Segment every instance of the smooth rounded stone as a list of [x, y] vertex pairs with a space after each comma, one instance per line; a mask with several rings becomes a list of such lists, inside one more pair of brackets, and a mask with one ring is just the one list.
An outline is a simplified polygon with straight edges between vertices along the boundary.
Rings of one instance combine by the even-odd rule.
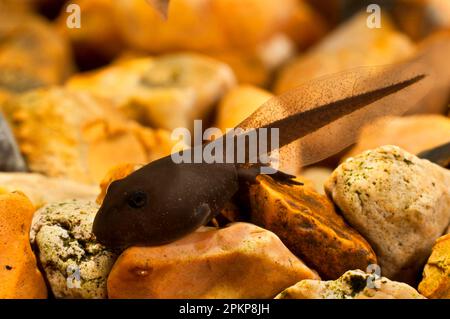
[[[327, 32], [324, 19], [305, 2], [294, 0], [248, 0], [243, 7], [240, 0], [208, 0], [200, 2], [196, 0], [177, 0], [169, 5], [169, 20], [162, 19], [159, 13], [144, 1], [134, 0], [109, 2], [115, 14], [113, 24], [125, 41], [127, 46], [135, 50], [157, 54], [178, 51], [198, 52], [208, 55], [226, 63], [233, 69], [239, 82], [262, 86], [270, 86], [274, 73], [296, 53], [297, 48], [304, 49], [320, 39]], [[130, 19], [134, 21], [134, 26], [130, 27]], [[90, 0], [90, 2], [99, 2], [105, 0]], [[135, 27], [142, 31], [135, 33]]]
[[34, 0], [30, 1], [31, 0], [1, 0], [0, 3], [0, 10], [13, 10], [19, 12], [23, 11], [24, 12], [30, 10]]
[[446, 143], [450, 141], [450, 118], [440, 115], [429, 115], [416, 115], [401, 117], [385, 117], [377, 120], [362, 129], [356, 145], [344, 156], [345, 158], [359, 154], [364, 151], [376, 148], [385, 145], [395, 145], [405, 150], [410, 153], [415, 154], [425, 151]]
[[162, 18], [167, 20], [168, 16], [168, 12], [170, 3], [170, 0], [147, 0], [147, 3], [151, 5], [159, 13]]
[[0, 40], [2, 44], [0, 50], [0, 87], [11, 92], [18, 93], [44, 86], [54, 85], [62, 83], [73, 70], [73, 63], [70, 49], [65, 37], [58, 33], [46, 19], [25, 10], [17, 10], [17, 1], [13, 1], [16, 3], [0, 8]]
[[191, 234], [180, 240], [170, 244], [156, 247], [132, 247], [124, 251], [115, 264], [108, 278], [108, 294], [110, 298], [185, 298], [189, 299], [200, 298], [271, 298], [287, 287], [303, 279], [318, 279], [317, 274], [306, 266], [285, 247], [277, 236], [270, 232], [251, 224], [243, 223], [236, 223], [222, 229], [204, 229]]
[[[77, 0], [71, 2], [79, 5], [83, 14], [83, 28], [67, 28], [66, 21], [70, 13], [62, 11], [57, 21], [58, 29], [71, 40], [78, 62], [91, 66], [110, 60], [119, 54], [122, 48], [146, 54], [163, 54], [169, 52], [200, 52], [223, 62], [231, 67], [240, 83], [249, 83], [260, 86], [269, 86], [275, 71], [297, 52], [297, 48], [304, 49], [322, 37], [326, 32], [325, 21], [308, 4], [294, 0], [281, 0], [273, 10], [274, 3], [264, 0], [249, 0], [252, 10], [247, 10], [234, 0], [207, 0], [202, 3], [190, 0], [178, 0], [170, 6], [170, 19], [162, 19], [159, 13], [149, 5], [148, 1], [129, 1], [125, 4], [119, 1], [101, 0]], [[242, 47], [226, 43], [228, 38], [236, 38], [240, 42], [247, 31], [251, 37], [264, 33], [265, 35], [254, 42], [242, 41]], [[260, 26], [266, 24], [270, 24], [275, 19], [286, 27], [272, 26], [269, 30]], [[140, 30], [139, 34], [130, 29], [129, 20], [130, 16]], [[235, 37], [225, 30], [230, 29], [237, 33]], [[254, 9], [258, 11], [258, 19], [255, 19]], [[286, 12], [281, 20], [280, 11]], [[232, 19], [233, 25], [229, 25], [228, 19]], [[98, 39], [102, 39], [102, 45], [98, 45]], [[259, 26], [253, 30], [253, 24]], [[240, 23], [240, 28], [233, 30]], [[191, 33], [188, 29], [194, 29]]]
[[35, 207], [40, 207], [48, 203], [56, 202], [60, 202], [73, 199], [88, 200], [94, 200], [98, 194], [99, 188], [96, 186], [80, 183], [68, 179], [60, 178], [53, 178], [35, 173], [0, 173], [0, 189], [10, 191], [14, 191], [18, 190], [26, 194], [31, 200]]
[[242, 52], [238, 50], [207, 52], [206, 54], [229, 65], [233, 71], [239, 83], [263, 87], [269, 87], [272, 81], [274, 75], [280, 67], [289, 61], [297, 53], [297, 49], [293, 40], [287, 35], [281, 32], [269, 38], [255, 48], [249, 51], [245, 50]]
[[418, 278], [419, 272], [430, 253], [435, 240], [443, 234], [450, 222], [450, 172], [426, 160], [420, 159], [395, 146], [384, 146], [348, 159], [335, 170], [325, 185], [326, 192], [329, 196], [340, 209], [345, 220], [367, 239], [376, 253], [382, 274], [392, 279], [411, 283], [415, 283]]
[[407, 114], [425, 114], [429, 113], [440, 114], [445, 114], [448, 110], [448, 105], [450, 93], [450, 59], [447, 58], [450, 54], [450, 28], [445, 32], [436, 32], [427, 37], [419, 43], [415, 56], [427, 56], [423, 63], [427, 65], [427, 69], [434, 74], [436, 80], [433, 87], [420, 103], [414, 105], [408, 110]]
[[[299, 7], [296, 0], [280, 0], [275, 2], [271, 0], [247, 0], [245, 7], [240, 0], [182, 0], [172, 1], [169, 7], [169, 20], [162, 19], [160, 14], [145, 1], [135, 0], [112, 1], [115, 13], [115, 18], [126, 41], [131, 47], [145, 51], [158, 53], [178, 50], [208, 52], [226, 51], [232, 49], [236, 49], [240, 51], [251, 50], [275, 34], [283, 31], [292, 20]], [[305, 26], [315, 30], [314, 21], [309, 21]]]
[[[305, 5], [299, 4], [295, 19], [288, 25], [292, 30], [288, 36], [283, 32], [275, 33], [254, 48], [247, 50], [223, 49], [205, 52], [207, 51], [197, 49], [200, 42], [177, 43], [181, 46], [198, 46], [191, 49], [187, 48], [174, 50], [155, 49], [150, 51], [137, 49], [132, 45], [125, 43], [120, 25], [117, 20], [113, 18], [116, 4], [109, 0], [79, 0], [71, 2], [79, 5], [83, 14], [83, 27], [70, 29], [66, 24], [67, 17], [71, 14], [63, 11], [58, 19], [58, 29], [70, 39], [78, 61], [83, 65], [94, 66], [111, 60], [122, 53], [124, 49], [138, 52], [142, 54], [158, 54], [176, 51], [199, 52], [206, 54], [227, 64], [231, 67], [240, 83], [250, 83], [263, 86], [270, 83], [272, 72], [294, 55], [296, 51], [296, 43], [302, 48], [317, 40], [325, 32], [319, 17]], [[162, 29], [149, 26], [153, 32], [148, 35], [142, 29], [141, 36], [150, 36]], [[178, 23], [171, 13], [171, 18], [163, 24], [164, 28], [170, 23]], [[150, 9], [145, 0], [139, 5], [146, 9]], [[200, 23], [201, 19], [191, 21], [190, 23]], [[102, 45], [98, 45], [98, 39], [102, 39]], [[155, 17], [158, 23], [162, 21], [159, 17]], [[186, 37], [175, 30], [178, 36]], [[155, 43], [145, 45], [157, 45], [162, 43]], [[148, 20], [141, 23], [148, 23]], [[126, 25], [125, 30], [130, 26]], [[139, 11], [136, 15], [140, 15]]]
[[4, 89], [0, 88], [0, 110], [1, 112], [1, 107], [4, 102], [12, 96], [12, 93]]
[[[369, 16], [371, 10], [369, 13], [368, 6], [374, 3], [370, 0], [337, 0], [340, 8], [336, 11], [340, 15], [341, 21], [347, 19], [352, 16], [362, 11], [367, 11]], [[387, 13], [392, 6], [395, 1], [389, 0], [379, 0], [375, 3], [381, 7], [382, 13]]]
[[12, 193], [0, 191], [0, 295], [0, 299], [32, 299], [36, 298], [41, 299], [47, 297], [47, 290], [44, 279], [39, 270], [37, 265], [36, 258], [31, 249], [30, 242], [29, 232], [33, 215], [35, 210], [32, 204], [26, 196], [20, 193]]
[[[297, 1], [296, 8], [292, 13], [292, 18], [287, 22], [289, 22], [285, 32], [293, 39], [300, 51], [303, 51], [315, 43], [319, 42], [329, 31], [330, 27], [330, 21], [327, 19], [315, 8], [313, 3], [306, 1]], [[331, 6], [331, 2], [327, 5]]]
[[333, 281], [303, 280], [291, 287], [285, 290], [278, 295], [275, 299], [426, 299], [422, 295], [417, 292], [414, 288], [404, 283], [392, 281], [384, 277], [376, 277], [359, 270], [349, 270], [338, 279]]
[[0, 155], [1, 153], [0, 162], [0, 171], [26, 171], [26, 164], [20, 152], [15, 139], [12, 133], [8, 124], [5, 120], [0, 109]]
[[324, 185], [326, 181], [332, 173], [333, 172], [330, 168], [318, 166], [311, 166], [301, 170], [301, 176], [311, 181], [314, 189], [319, 193], [321, 194], [325, 194], [324, 187]]
[[408, 37], [398, 31], [386, 13], [382, 15], [382, 28], [374, 29], [367, 28], [367, 13], [362, 13], [356, 15], [328, 35], [314, 47], [287, 64], [280, 72], [275, 84], [275, 93], [280, 94], [294, 88], [308, 80], [362, 66], [380, 65], [391, 64], [402, 60], [412, 55], [415, 51], [415, 45]]
[[88, 92], [111, 101], [113, 106], [122, 112], [126, 117], [154, 127], [172, 130], [180, 127], [185, 128], [193, 128], [195, 119], [207, 119], [216, 104], [227, 91], [235, 85], [235, 77], [232, 70], [225, 64], [209, 57], [203, 55], [191, 53], [180, 53], [163, 55], [156, 58], [147, 57], [121, 60], [112, 65], [91, 73], [73, 76], [67, 83], [67, 87], [73, 90]]
[[58, 31], [69, 39], [78, 64], [91, 69], [106, 62], [110, 61], [122, 51], [125, 47], [121, 34], [115, 19], [113, 17], [113, 5], [111, 0], [74, 0], [69, 3], [78, 5], [82, 14], [82, 28], [67, 28], [67, 20], [72, 21], [73, 11], [61, 10], [55, 24]]
[[336, 213], [332, 202], [324, 195], [318, 193], [308, 186], [289, 185], [278, 183], [269, 176], [257, 176], [257, 184], [251, 186], [249, 194], [251, 210], [251, 220], [256, 224], [275, 233], [291, 251], [308, 265], [317, 271], [323, 279], [336, 279], [346, 271], [352, 269], [365, 269], [368, 265], [376, 263], [377, 259], [372, 249], [365, 239], [357, 232], [346, 224], [342, 217]]
[[273, 97], [273, 94], [261, 88], [251, 85], [240, 85], [228, 92], [223, 98], [218, 106], [216, 122], [216, 125], [224, 134], [228, 128], [234, 128], [249, 116], [268, 100]]
[[68, 178], [82, 183], [97, 184], [112, 167], [127, 162], [146, 163], [170, 154], [176, 145], [176, 141], [171, 140], [169, 132], [165, 130], [148, 128], [127, 119], [106, 100], [92, 95], [86, 92], [75, 92], [65, 88], [55, 87], [32, 91], [19, 95], [7, 101], [2, 107], [18, 141], [22, 153], [25, 157], [30, 170], [47, 176]]
[[400, 27], [410, 36], [414, 39], [419, 39], [427, 36], [434, 32], [441, 30], [450, 30], [450, 2], [443, 0], [415, 0], [413, 1], [395, 1], [394, 6], [394, 12], [396, 20]]
[[432, 253], [428, 260], [423, 272], [423, 278], [418, 288], [419, 292], [428, 298], [439, 299], [450, 299], [450, 233], [437, 239], [432, 251]]
[[94, 202], [88, 201], [75, 200], [49, 204], [37, 211], [33, 219], [32, 229], [30, 233], [31, 241], [37, 248], [40, 261], [51, 289], [56, 298], [107, 298], [106, 280], [117, 256], [97, 242], [92, 232], [92, 224], [99, 207]]

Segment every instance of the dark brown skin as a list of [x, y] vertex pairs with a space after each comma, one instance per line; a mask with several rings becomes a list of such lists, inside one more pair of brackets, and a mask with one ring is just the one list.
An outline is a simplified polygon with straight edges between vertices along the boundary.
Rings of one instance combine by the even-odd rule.
[[[113, 182], [109, 187], [102, 206], [96, 216], [93, 227], [93, 231], [99, 241], [107, 246], [120, 247], [126, 247], [130, 245], [159, 245], [176, 240], [194, 231], [214, 218], [231, 199], [238, 190], [240, 182], [253, 182], [260, 171], [258, 166], [243, 169], [234, 164], [182, 163], [178, 164], [174, 163], [171, 157], [167, 156], [143, 167], [121, 180]], [[273, 174], [280, 180], [295, 184], [300, 184], [290, 180], [292, 176], [280, 172]]]
[[[147, 165], [123, 179], [111, 184], [104, 201], [94, 221], [93, 231], [99, 241], [107, 246], [118, 247], [125, 247], [133, 245], [160, 245], [174, 241], [194, 231], [214, 218], [238, 191], [242, 181], [253, 182], [260, 172], [258, 164], [210, 164], [206, 163], [192, 164], [187, 163], [175, 164], [170, 155]], [[376, 102], [381, 100], [421, 81], [426, 76], [416, 75], [354, 96], [350, 90], [341, 100], [297, 112], [281, 120], [277, 120], [263, 127], [276, 127], [280, 129], [280, 148], [295, 140], [312, 134], [316, 131], [340, 119], [369, 105], [378, 106]], [[271, 176], [276, 180], [294, 184], [292, 176], [279, 172]], [[386, 109], [386, 100], [381, 105]], [[295, 109], [296, 105], [287, 105]], [[328, 143], [334, 143], [328, 137]], [[251, 116], [261, 116], [257, 113]], [[253, 163], [255, 159], [249, 159]]]
[[95, 219], [93, 231], [99, 241], [109, 246], [150, 245], [160, 245], [180, 238], [210, 221], [238, 190], [237, 170], [233, 164], [191, 164], [185, 163], [175, 164], [170, 156], [153, 162], [141, 168], [124, 179], [114, 182], [110, 185], [102, 206]]

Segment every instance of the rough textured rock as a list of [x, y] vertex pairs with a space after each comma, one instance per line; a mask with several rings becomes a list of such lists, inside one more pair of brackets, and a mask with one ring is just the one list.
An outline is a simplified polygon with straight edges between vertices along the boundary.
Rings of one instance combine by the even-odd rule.
[[11, 298], [15, 299], [42, 298], [47, 298], [47, 289], [43, 278], [37, 267], [35, 255], [32, 252], [29, 240], [29, 232], [34, 210], [32, 203], [22, 193], [5, 193], [0, 190], [0, 293], [0, 299]]
[[110, 298], [272, 298], [280, 291], [302, 279], [318, 279], [317, 275], [292, 254], [273, 233], [253, 225], [244, 223], [237, 223], [223, 229], [207, 229], [193, 233], [178, 241], [167, 245], [155, 247], [132, 247], [123, 252], [115, 264], [108, 278], [108, 293]]
[[348, 270], [357, 268], [364, 269], [370, 264], [376, 263], [376, 257], [372, 249], [362, 236], [344, 222], [343, 218], [336, 213], [332, 203], [326, 196], [319, 194], [311, 188], [304, 186], [290, 186], [278, 183], [268, 176], [261, 175], [256, 179], [259, 183], [250, 187], [251, 218], [256, 224], [275, 233], [291, 251], [308, 265], [317, 271], [322, 278], [329, 279], [336, 279]]
[[7, 191], [21, 191], [29, 197], [35, 207], [40, 207], [48, 203], [65, 201], [73, 199], [90, 200], [94, 200], [98, 194], [99, 190], [98, 187], [80, 183], [68, 179], [58, 178], [51, 178], [40, 174], [32, 173], [0, 173], [0, 189], [3, 189]]
[[110, 168], [118, 164], [131, 162], [145, 163], [171, 153], [176, 142], [170, 139], [169, 132], [162, 130], [153, 130], [149, 128], [145, 128], [134, 122], [127, 120], [105, 100], [94, 97], [87, 93], [75, 92], [62, 88], [49, 88], [29, 92], [9, 100], [3, 105], [3, 109], [12, 127], [21, 149], [26, 158], [28, 166], [32, 171], [55, 177], [65, 177], [78, 181], [89, 183], [98, 183]]
[[423, 278], [419, 286], [419, 292], [428, 298], [450, 299], [450, 234], [440, 237], [436, 242], [433, 248], [432, 253], [428, 260], [423, 272]]
[[345, 157], [349, 157], [359, 154], [364, 151], [376, 148], [385, 145], [396, 145], [413, 154], [417, 154], [450, 141], [450, 118], [440, 115], [413, 115], [415, 116], [397, 117], [388, 117], [377, 120], [372, 124], [364, 128], [361, 133], [357, 143]]
[[366, 238], [375, 250], [383, 275], [396, 280], [414, 283], [418, 276], [419, 270], [431, 252], [432, 245], [437, 238], [443, 234], [450, 221], [450, 172], [426, 160], [420, 159], [395, 146], [384, 146], [377, 149], [365, 152], [355, 157], [348, 159], [337, 168], [325, 185], [327, 193], [341, 210], [346, 221]]
[[414, 288], [404, 283], [392, 281], [384, 277], [376, 278], [360, 270], [350, 270], [344, 274], [338, 279], [334, 281], [303, 280], [291, 287], [285, 290], [278, 295], [275, 299], [425, 299]]
[[194, 119], [205, 119], [219, 100], [235, 83], [234, 74], [228, 66], [216, 60], [197, 54], [188, 53], [166, 55], [156, 58], [139, 58], [120, 61], [99, 71], [87, 74], [78, 75], [69, 80], [67, 84], [70, 89], [87, 91], [112, 101], [112, 104], [129, 118], [157, 127], [171, 130], [180, 127], [192, 128]]
[[46, 205], [37, 211], [33, 219], [31, 234], [31, 240], [36, 246], [38, 250], [38, 255], [55, 298], [107, 298], [106, 282], [108, 274], [116, 258], [115, 254], [96, 242], [95, 237], [91, 232], [93, 222], [99, 206], [93, 202], [76, 200]]
[[369, 29], [366, 22], [367, 16], [365, 12], [356, 16], [335, 30], [316, 46], [305, 54], [300, 56], [284, 67], [275, 85], [275, 92], [279, 94], [295, 87], [306, 81], [322, 76], [335, 73], [359, 66], [381, 65], [393, 63], [403, 59], [413, 54], [414, 50], [414, 45], [407, 37], [397, 31], [386, 14], [383, 14], [382, 28], [376, 29]]

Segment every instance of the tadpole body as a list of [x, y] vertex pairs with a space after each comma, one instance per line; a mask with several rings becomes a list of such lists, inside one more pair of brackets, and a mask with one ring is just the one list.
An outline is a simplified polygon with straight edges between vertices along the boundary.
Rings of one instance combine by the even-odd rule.
[[[315, 80], [270, 100], [237, 127], [249, 130], [259, 130], [263, 128], [275, 128], [279, 130], [279, 142], [276, 147], [282, 149], [297, 142], [301, 152], [293, 156], [300, 160], [300, 165], [308, 165], [332, 155], [355, 142], [361, 127], [380, 117], [388, 115], [400, 115], [419, 102], [428, 92], [434, 80], [415, 60], [406, 63], [384, 67], [362, 68]], [[260, 161], [246, 154], [247, 163], [176, 163], [168, 156], [148, 164], [125, 178], [112, 183], [94, 222], [93, 231], [99, 241], [107, 246], [124, 247], [135, 245], [160, 245], [174, 241], [194, 231], [214, 218], [239, 190], [242, 181], [253, 182], [263, 166]], [[291, 176], [275, 170], [274, 179], [289, 183], [295, 183]], [[210, 143], [217, 143], [228, 136], [224, 136]], [[274, 148], [268, 148], [267, 153], [274, 152]]]

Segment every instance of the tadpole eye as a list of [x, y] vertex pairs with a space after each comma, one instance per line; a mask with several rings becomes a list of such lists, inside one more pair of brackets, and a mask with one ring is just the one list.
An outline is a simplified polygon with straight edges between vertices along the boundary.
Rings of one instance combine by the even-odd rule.
[[136, 209], [144, 207], [147, 203], [147, 195], [145, 192], [141, 191], [137, 191], [132, 193], [131, 193], [127, 199], [127, 202], [129, 206]]

